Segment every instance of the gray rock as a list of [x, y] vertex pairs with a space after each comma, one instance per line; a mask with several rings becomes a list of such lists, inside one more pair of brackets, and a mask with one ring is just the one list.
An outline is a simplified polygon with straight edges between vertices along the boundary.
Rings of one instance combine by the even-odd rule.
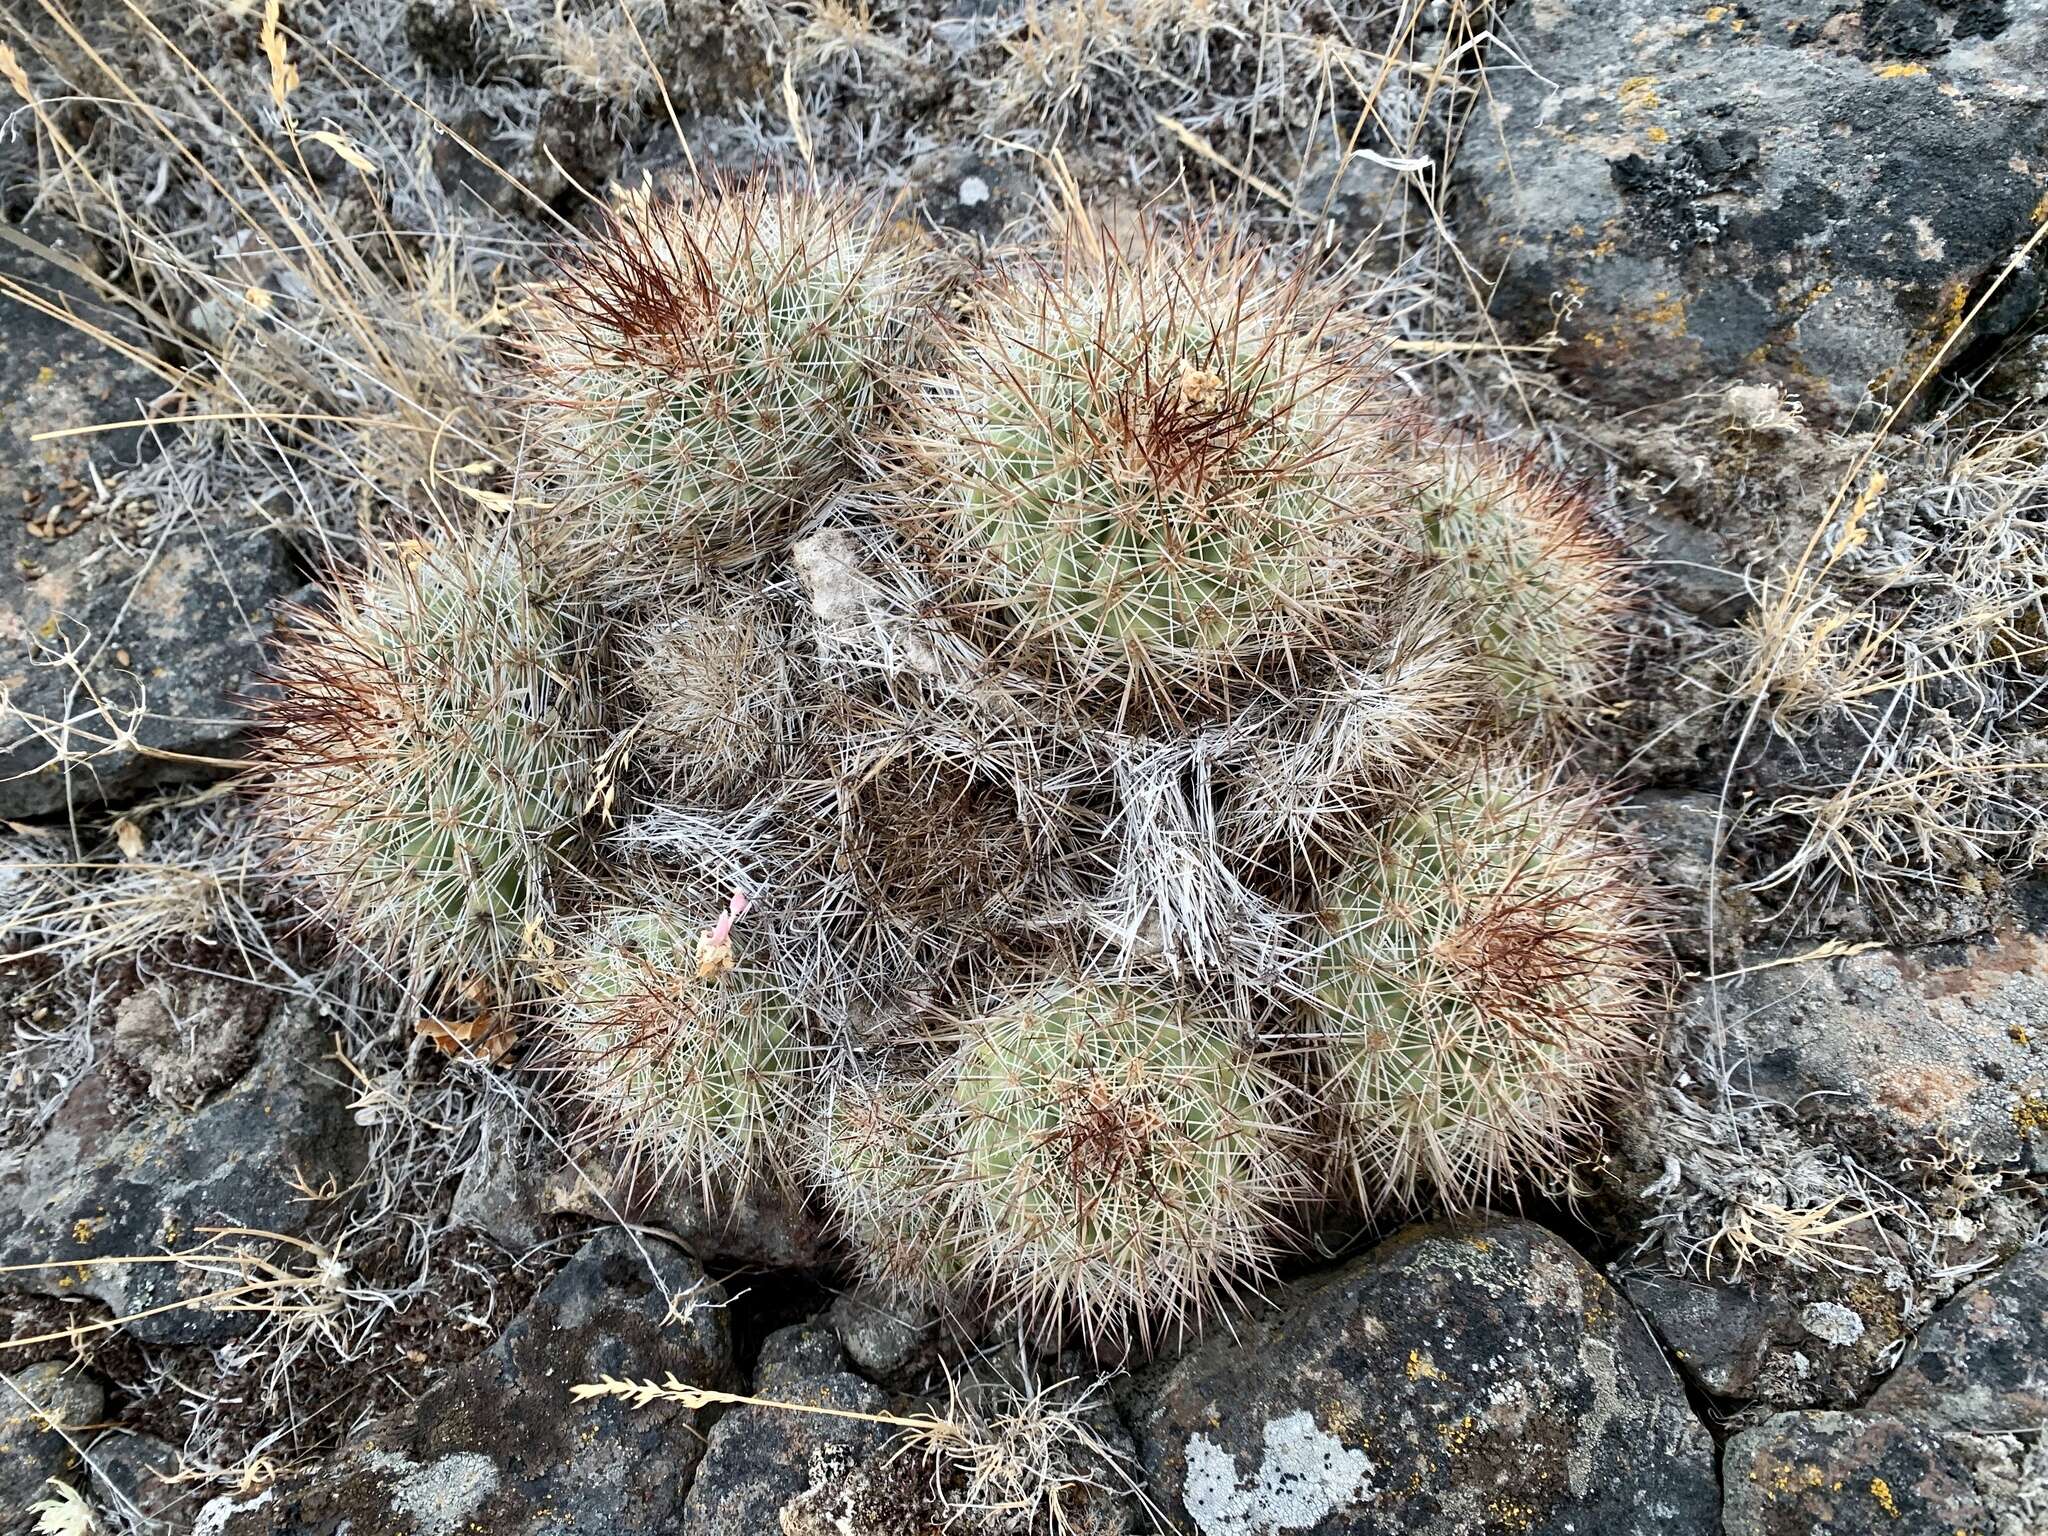
[[1775, 1408], [1844, 1407], [1862, 1400], [1884, 1373], [1904, 1335], [1899, 1299], [1867, 1276], [1753, 1276], [1743, 1281], [1702, 1280], [1653, 1271], [1616, 1276], [1631, 1301], [1640, 1309], [1685, 1376], [1714, 1396], [1765, 1403]]
[[572, 1405], [568, 1388], [606, 1376], [662, 1379], [670, 1373], [691, 1386], [726, 1387], [732, 1380], [731, 1346], [719, 1289], [694, 1262], [654, 1241], [643, 1255], [628, 1235], [615, 1229], [593, 1239], [545, 1287], [488, 1351], [454, 1371], [403, 1414], [314, 1476], [281, 1483], [251, 1497], [214, 1500], [195, 1527], [209, 1536], [338, 1536], [344, 1532], [397, 1536], [454, 1536], [481, 1529], [507, 1536], [557, 1536], [564, 1532], [605, 1532], [609, 1536], [666, 1536], [674, 1530], [703, 1445], [700, 1415], [672, 1401], [637, 1408], [616, 1399]]
[[191, 1487], [165, 1481], [180, 1468], [181, 1456], [175, 1447], [152, 1436], [117, 1430], [104, 1434], [89, 1447], [89, 1455], [101, 1482], [95, 1487], [96, 1503], [139, 1517], [144, 1536], [168, 1536], [189, 1530], [197, 1507]]
[[[1469, 135], [1458, 167], [1476, 194], [1475, 246], [1489, 265], [1505, 262], [1494, 309], [1521, 339], [1548, 333], [1561, 306], [1559, 361], [1596, 400], [1635, 408], [1740, 381], [1781, 384], [1819, 413], [1852, 408], [1871, 390], [1888, 399], [1919, 370], [1983, 281], [2030, 234], [2048, 182], [2048, 18], [2038, 6], [1816, 5], [1810, 0], [1752, 0], [1742, 5], [1675, 7], [1662, 0], [1551, 0], [1517, 7], [1505, 20], [1514, 58], [1496, 54], [1486, 90], [1494, 123]], [[2039, 299], [2038, 280], [2022, 271], [1979, 324], [1979, 335], [2010, 334]], [[1891, 20], [1911, 9], [1928, 20], [1927, 38], [1908, 46]], [[1969, 23], [1995, 10], [1998, 25]]]
[[142, 986], [121, 1000], [114, 1010], [114, 1055], [141, 1078], [151, 1099], [185, 1109], [196, 1109], [210, 1096], [237, 1081], [253, 1059], [274, 1003], [274, 994], [227, 978], [181, 971]]
[[1783, 1297], [1767, 1289], [1709, 1283], [1661, 1273], [1617, 1277], [1630, 1300], [1641, 1310], [1684, 1373], [1706, 1391], [1720, 1397], [1747, 1398], [1761, 1397], [1760, 1383], [1777, 1353], [1797, 1346], [1799, 1333], [1794, 1307]]
[[1203, 1536], [1437, 1536], [1498, 1531], [1674, 1536], [1714, 1530], [1717, 1504], [1712, 1443], [1651, 1336], [1624, 1298], [1557, 1237], [1525, 1221], [1411, 1229], [1342, 1269], [1280, 1295], [1278, 1307], [1141, 1376], [1127, 1408], [1152, 1497], [1169, 1520]]
[[1010, 226], [1036, 212], [1036, 183], [1013, 159], [996, 157], [972, 146], [945, 146], [922, 156], [907, 169], [906, 178], [915, 211], [934, 226], [955, 230], [987, 242], [998, 241]]
[[[101, 802], [155, 781], [205, 777], [217, 768], [148, 752], [231, 758], [244, 722], [236, 699], [253, 683], [270, 606], [287, 579], [276, 538], [261, 528], [182, 524], [166, 533], [142, 527], [133, 508], [111, 510], [96, 486], [143, 451], [134, 430], [32, 443], [35, 432], [137, 417], [161, 388], [151, 374], [58, 321], [7, 305], [0, 311], [0, 500], [0, 710], [0, 817], [23, 818]], [[0, 243], [0, 272], [34, 285], [52, 285], [82, 305], [80, 283]], [[61, 762], [52, 738], [66, 720], [76, 722]]]
[[1996, 1532], [2008, 1491], [2016, 1482], [2017, 1443], [1988, 1437], [1949, 1434], [1889, 1417], [1828, 1412], [1782, 1414], [1731, 1438], [1724, 1453], [1724, 1536], [1880, 1536], [1954, 1536], [1960, 1532]]
[[948, 1522], [950, 1512], [935, 1491], [928, 1468], [916, 1457], [864, 1456], [843, 1445], [818, 1445], [811, 1447], [807, 1487], [780, 1508], [774, 1528], [786, 1536], [903, 1536], [907, 1532], [946, 1532], [950, 1536], [1012, 1536], [1022, 1530], [1020, 1524], [967, 1514]]
[[98, 1382], [58, 1360], [28, 1366], [6, 1376], [0, 1386], [0, 1510], [8, 1520], [37, 1500], [49, 1496], [48, 1479], [61, 1477], [83, 1492], [87, 1480], [72, 1441], [82, 1442], [104, 1409], [105, 1395]]
[[[1973, 945], [1887, 950], [1758, 969], [1725, 987], [1720, 1010], [1749, 1090], [1795, 1108], [1799, 1115], [1860, 1146], [1875, 1167], [1896, 1169], [1912, 1158], [1953, 1151], [1981, 1164], [2019, 1162], [2034, 1145], [2048, 1151], [2048, 944], [2038, 913]], [[1701, 988], [1690, 1005], [1703, 1010], [1711, 1002]]]
[[1739, 953], [1754, 903], [1738, 889], [1726, 870], [1716, 866], [1714, 846], [1721, 814], [1717, 796], [1693, 791], [1645, 791], [1622, 805], [1620, 815], [1645, 849], [1653, 877], [1660, 888], [1686, 895], [1679, 921], [1671, 929], [1671, 942], [1682, 961], [1703, 965], [1713, 953], [1727, 958]]
[[836, 1296], [828, 1315], [829, 1325], [855, 1366], [866, 1376], [880, 1383], [907, 1388], [916, 1384], [916, 1378], [936, 1361], [938, 1321], [935, 1313], [855, 1289]]
[[[770, 1536], [781, 1529], [780, 1510], [812, 1489], [814, 1476], [832, 1477], [832, 1469], [877, 1461], [895, 1433], [890, 1426], [749, 1405], [730, 1410], [713, 1426], [683, 1512], [682, 1536]], [[888, 1410], [886, 1394], [846, 1369], [847, 1362], [829, 1331], [813, 1324], [774, 1333], [764, 1344], [753, 1389], [759, 1397], [874, 1414]]]
[[[235, 760], [248, 719], [241, 700], [256, 684], [272, 604], [288, 581], [277, 540], [265, 530], [183, 527], [135, 546], [103, 540], [91, 527], [56, 541], [37, 541], [15, 518], [0, 519], [0, 545], [6, 561], [0, 595], [0, 741], [0, 817], [23, 818], [96, 805], [156, 783], [204, 778], [223, 771], [215, 760]], [[51, 733], [65, 720], [74, 723], [62, 758]]]
[[1919, 1334], [1907, 1356], [1871, 1400], [1872, 1409], [1948, 1429], [2018, 1433], [2036, 1432], [2048, 1423], [2048, 1247], [2024, 1249], [1994, 1273], [1967, 1288], [1946, 1305]]
[[1782, 1413], [1729, 1441], [1724, 1461], [1726, 1536], [1803, 1536], [1822, 1529], [1845, 1536], [1881, 1532], [1894, 1536], [1949, 1536], [1962, 1530], [2004, 1536], [2038, 1529], [2048, 1510], [2048, 1460], [2024, 1445], [2048, 1419], [2048, 1248], [2024, 1249], [1999, 1270], [1963, 1291], [1928, 1323], [1899, 1367], [1859, 1413]]
[[[36, 441], [38, 433], [139, 418], [144, 404], [163, 391], [157, 376], [119, 349], [96, 340], [70, 322], [8, 298], [0, 301], [0, 490], [10, 526], [17, 520], [70, 524], [62, 503], [75, 498], [74, 487], [91, 486], [94, 467], [104, 471], [135, 459], [143, 447], [137, 428]], [[92, 266], [90, 247], [80, 234], [47, 220], [33, 219], [0, 234], [0, 274], [127, 345], [140, 346], [140, 334], [100, 300], [74, 268]], [[56, 254], [54, 262], [8, 239], [14, 233]]]
[[487, 1116], [476, 1153], [467, 1164], [452, 1201], [450, 1221], [487, 1235], [511, 1252], [520, 1254], [541, 1241], [542, 1202], [546, 1176], [536, 1164], [522, 1161], [515, 1137], [493, 1119]]
[[295, 1236], [303, 1232], [314, 1207], [291, 1182], [345, 1189], [362, 1164], [363, 1136], [346, 1109], [347, 1095], [320, 1064], [331, 1048], [328, 1034], [309, 1012], [291, 1003], [269, 1021], [256, 1063], [234, 1088], [196, 1110], [165, 1108], [120, 1114], [106, 1077], [97, 1069], [80, 1079], [39, 1139], [0, 1183], [0, 1263], [69, 1263], [11, 1278], [15, 1285], [59, 1295], [96, 1297], [122, 1315], [172, 1307], [126, 1324], [131, 1335], [150, 1344], [218, 1343], [251, 1330], [259, 1314], [174, 1305], [239, 1282], [221, 1261], [203, 1266], [164, 1264], [101, 1265], [81, 1261], [190, 1248], [205, 1242], [201, 1227], [230, 1226]]

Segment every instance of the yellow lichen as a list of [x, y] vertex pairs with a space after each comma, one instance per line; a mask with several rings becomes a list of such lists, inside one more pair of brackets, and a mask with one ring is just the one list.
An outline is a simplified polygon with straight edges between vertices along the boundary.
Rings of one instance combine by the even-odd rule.
[[1525, 1532], [1534, 1528], [1537, 1512], [1533, 1507], [1510, 1499], [1504, 1495], [1496, 1495], [1487, 1502], [1487, 1511], [1502, 1529], [1513, 1532]]
[[1898, 1518], [1900, 1512], [1887, 1481], [1881, 1477], [1874, 1477], [1870, 1484], [1870, 1492], [1887, 1514], [1893, 1518]]
[[1443, 1380], [1447, 1379], [1427, 1359], [1423, 1358], [1419, 1350], [1410, 1350], [1405, 1370], [1408, 1379], [1412, 1381], [1425, 1379], [1434, 1380]]
[[2013, 1116], [2015, 1127], [2022, 1139], [2030, 1141], [2037, 1136], [2048, 1137], [2048, 1098], [2038, 1093], [2026, 1092], [2021, 1095], [2014, 1109]]

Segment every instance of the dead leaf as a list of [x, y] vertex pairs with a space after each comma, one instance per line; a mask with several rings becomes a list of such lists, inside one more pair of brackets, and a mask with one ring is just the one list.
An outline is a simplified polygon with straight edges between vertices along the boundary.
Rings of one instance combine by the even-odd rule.
[[322, 144], [329, 148], [354, 169], [366, 176], [376, 176], [380, 168], [358, 149], [356, 145], [344, 135], [333, 131], [321, 130], [307, 132], [301, 136]]
[[142, 827], [134, 819], [124, 816], [116, 820], [113, 829], [119, 850], [125, 859], [132, 861], [141, 857], [146, 847], [146, 840]]
[[502, 1024], [488, 1009], [471, 1016], [462, 1018], [445, 1018], [423, 1015], [416, 1021], [416, 1032], [451, 1057], [470, 1056], [492, 1064], [502, 1059], [517, 1042], [517, 1033], [508, 1025]]

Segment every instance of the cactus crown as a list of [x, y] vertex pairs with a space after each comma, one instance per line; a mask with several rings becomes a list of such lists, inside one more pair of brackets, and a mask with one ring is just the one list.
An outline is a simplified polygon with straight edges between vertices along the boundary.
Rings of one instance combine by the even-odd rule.
[[1016, 999], [979, 1022], [955, 1069], [961, 1160], [978, 1268], [999, 1297], [1045, 1326], [1074, 1321], [1102, 1336], [1132, 1326], [1146, 1335], [1159, 1318], [1184, 1327], [1214, 1289], [1258, 1266], [1268, 1255], [1275, 1215], [1294, 1193], [1293, 1124], [1284, 1085], [1186, 1002], [1144, 985], [1122, 982], [1061, 983]]
[[1375, 377], [1371, 338], [1331, 326], [1333, 311], [1304, 280], [1275, 279], [1249, 251], [1230, 243], [1174, 250], [1149, 237], [1135, 250], [1070, 240], [1056, 264], [1009, 271], [947, 340], [944, 369], [921, 390], [899, 443], [917, 485], [895, 513], [952, 582], [964, 614], [995, 618], [1004, 648], [1021, 647], [1065, 679], [1153, 702], [1174, 716], [1245, 671], [1326, 643], [1381, 591], [1411, 541], [1393, 462], [1402, 422]]
[[551, 560], [613, 602], [627, 602], [687, 584], [704, 569], [752, 559], [781, 547], [810, 496], [844, 472], [849, 445], [868, 420], [900, 307], [908, 258], [887, 242], [878, 221], [850, 199], [765, 180], [700, 188], [695, 199], [638, 199], [614, 208], [605, 229], [540, 296], [532, 341], [531, 416], [545, 469], [571, 505], [556, 521]]
[[561, 957], [562, 980], [554, 1024], [571, 1088], [587, 1107], [593, 1133], [656, 1178], [679, 1178], [698, 1184], [708, 1199], [725, 1199], [761, 1177], [786, 1183], [794, 1170], [800, 1104], [809, 1090], [813, 1063], [800, 1008], [766, 964], [751, 958], [736, 963], [716, 928], [694, 929], [664, 911], [620, 910], [589, 924]]
[[1650, 976], [1648, 927], [1619, 850], [1596, 829], [1596, 802], [1515, 770], [1487, 768], [1429, 785], [1375, 833], [1327, 897], [1329, 941], [1313, 963], [1312, 1030], [1325, 1052], [1331, 1095], [1343, 1122], [1342, 1155], [1363, 1199], [1412, 1201], [1425, 1185], [1454, 1207], [1471, 1205], [1529, 1171], [1556, 1173], [1593, 1126], [1592, 1109], [1640, 1051]]
[[534, 598], [515, 545], [502, 538], [372, 546], [360, 573], [332, 584], [329, 606], [294, 610], [271, 669], [280, 692], [262, 756], [270, 792], [265, 801], [287, 870], [309, 878], [341, 930], [411, 977], [457, 987], [504, 984], [548, 911], [550, 865], [572, 835], [587, 799], [590, 710], [577, 689], [578, 660], [558, 620]]

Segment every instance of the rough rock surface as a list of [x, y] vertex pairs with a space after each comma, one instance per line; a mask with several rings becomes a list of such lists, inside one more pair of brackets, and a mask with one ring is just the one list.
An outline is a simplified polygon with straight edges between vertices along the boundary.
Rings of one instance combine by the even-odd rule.
[[[1531, 0], [1505, 18], [1516, 64], [1497, 54], [1486, 88], [1494, 122], [1469, 134], [1459, 166], [1476, 193], [1481, 262], [1505, 269], [1494, 312], [1525, 340], [1547, 330], [1559, 309], [1557, 360], [1594, 398], [1635, 408], [1740, 381], [1778, 383], [1818, 414], [1856, 406], [1869, 387], [1889, 398], [2034, 226], [2048, 191], [2048, 22], [2040, 7], [1997, 0], [1865, 0], [1859, 5], [1786, 0], [1675, 7], [1662, 0]], [[2022, 272], [1986, 310], [1978, 334], [2009, 334], [2038, 303], [2039, 279]]]
[[[95, 341], [69, 322], [9, 298], [0, 301], [0, 467], [0, 498], [4, 498], [8, 521], [41, 522], [54, 512], [59, 527], [70, 521], [61, 509], [75, 487], [90, 485], [94, 467], [104, 470], [136, 457], [141, 441], [135, 429], [34, 441], [39, 433], [137, 418], [142, 404], [162, 391], [156, 376], [114, 347]], [[132, 342], [135, 335], [95, 299], [83, 278], [0, 236], [0, 274], [86, 322]], [[90, 247], [82, 238], [46, 221], [31, 219], [17, 232], [71, 262], [87, 260]], [[8, 210], [0, 207], [0, 217], [13, 226]]]
[[733, 1364], [721, 1293], [693, 1261], [655, 1241], [644, 1254], [629, 1236], [615, 1229], [593, 1239], [544, 1288], [488, 1351], [449, 1374], [406, 1413], [310, 1479], [281, 1484], [252, 1497], [217, 1499], [202, 1512], [196, 1529], [211, 1536], [454, 1536], [481, 1530], [524, 1536], [604, 1532], [616, 1536], [669, 1536], [703, 1446], [698, 1414], [668, 1401], [638, 1409], [617, 1399], [572, 1406], [568, 1388], [606, 1376], [661, 1379], [670, 1373], [690, 1385], [730, 1386]]
[[1715, 867], [1715, 841], [1720, 818], [1719, 797], [1696, 791], [1650, 791], [1638, 794], [1620, 808], [1620, 815], [1646, 853], [1650, 874], [1660, 888], [1699, 894], [1697, 909], [1688, 901], [1685, 918], [1674, 925], [1670, 936], [1675, 953], [1688, 964], [1703, 965], [1713, 953], [1728, 958], [1739, 951], [1751, 901], [1735, 889], [1726, 870]]
[[[55, 319], [0, 301], [0, 598], [0, 817], [24, 818], [99, 803], [150, 782], [206, 775], [206, 766], [146, 756], [116, 739], [132, 727], [135, 742], [152, 750], [201, 757], [229, 756], [243, 723], [235, 698], [252, 684], [270, 607], [287, 578], [275, 536], [259, 528], [147, 528], [148, 507], [111, 507], [97, 487], [143, 450], [133, 430], [33, 442], [36, 432], [135, 418], [162, 387], [148, 372]], [[84, 303], [81, 282], [0, 241], [0, 273], [36, 288], [53, 288], [95, 323], [109, 323]], [[73, 721], [68, 774], [54, 751], [55, 722]]]
[[[195, 1110], [166, 1108], [123, 1114], [105, 1071], [96, 1068], [80, 1079], [39, 1140], [0, 1182], [0, 1263], [66, 1262], [188, 1249], [205, 1241], [201, 1227], [224, 1225], [298, 1236], [316, 1207], [297, 1186], [346, 1188], [361, 1164], [363, 1135], [346, 1110], [347, 1094], [320, 1065], [332, 1047], [326, 1030], [298, 1005], [285, 1005], [268, 1023], [256, 1062], [238, 1084]], [[134, 1337], [151, 1344], [217, 1343], [250, 1330], [258, 1314], [172, 1304], [241, 1282], [230, 1267], [162, 1264], [104, 1265], [80, 1263], [12, 1278], [15, 1285], [62, 1295], [89, 1294], [123, 1314], [174, 1306], [126, 1325]]]
[[1923, 1329], [1906, 1358], [1860, 1412], [1786, 1413], [1732, 1438], [1723, 1464], [1726, 1536], [1802, 1536], [1819, 1529], [1848, 1536], [1880, 1532], [1896, 1536], [1950, 1536], [1957, 1531], [2007, 1536], [2038, 1530], [2048, 1518], [2048, 1458], [2037, 1436], [2048, 1415], [2048, 1248], [2031, 1247], [1958, 1295]]
[[[780, 1510], [812, 1488], [815, 1473], [829, 1477], [832, 1466], [851, 1466], [877, 1460], [895, 1433], [890, 1426], [763, 1407], [737, 1407], [724, 1414], [712, 1428], [683, 1512], [682, 1536], [756, 1536], [780, 1531]], [[889, 1410], [887, 1394], [850, 1372], [841, 1349], [829, 1331], [813, 1324], [775, 1332], [763, 1345], [752, 1390], [759, 1397], [874, 1414]]]
[[[161, 539], [133, 530], [118, 539], [90, 527], [56, 540], [38, 540], [19, 519], [0, 517], [0, 686], [10, 702], [0, 710], [0, 816], [23, 819], [117, 799], [151, 783], [204, 777], [220, 769], [185, 758], [232, 759], [247, 720], [239, 700], [255, 684], [272, 603], [288, 580], [277, 540], [265, 530], [180, 527]], [[68, 768], [56, 751], [58, 725], [68, 720]], [[147, 757], [129, 742], [134, 744], [177, 757]]]
[[1993, 1533], [2016, 1479], [2017, 1445], [1987, 1437], [1947, 1434], [1930, 1427], [1883, 1416], [1814, 1412], [1782, 1414], [1730, 1440], [1724, 1458], [1726, 1536], [1806, 1536], [1821, 1530], [1837, 1536], [1953, 1536], [1959, 1532]]
[[1871, 1400], [1871, 1408], [1952, 1429], [2011, 1432], [2039, 1431], [2048, 1421], [2048, 1246], [2024, 1249], [1994, 1273], [1972, 1285], [1948, 1303], [1918, 1335], [1910, 1352]]
[[142, 1518], [144, 1536], [161, 1536], [189, 1530], [201, 1498], [189, 1484], [168, 1481], [183, 1465], [178, 1449], [153, 1436], [114, 1430], [103, 1435], [90, 1445], [90, 1458], [99, 1474], [94, 1491], [100, 1507], [132, 1511]]
[[917, 1385], [916, 1378], [937, 1361], [938, 1319], [934, 1314], [855, 1288], [836, 1297], [829, 1312], [830, 1326], [853, 1363], [865, 1376], [880, 1383], [906, 1388]]
[[1726, 988], [1720, 1013], [1744, 1062], [1745, 1086], [1871, 1147], [1873, 1166], [1896, 1167], [1945, 1147], [1994, 1166], [2048, 1154], [2048, 940], [2038, 899], [2029, 916], [1976, 945], [1877, 951], [1753, 971]]
[[11, 1520], [30, 1504], [51, 1494], [46, 1480], [60, 1477], [79, 1487], [86, 1481], [73, 1442], [84, 1443], [83, 1427], [93, 1424], [101, 1415], [106, 1395], [96, 1381], [62, 1362], [52, 1361], [26, 1367], [0, 1379], [0, 1520]]
[[778, 1269], [807, 1268], [819, 1264], [831, 1250], [831, 1237], [822, 1219], [807, 1209], [800, 1199], [770, 1188], [755, 1188], [713, 1211], [695, 1186], [675, 1181], [642, 1195], [614, 1183], [607, 1171], [595, 1164], [561, 1169], [547, 1178], [540, 1195], [543, 1214], [584, 1216], [601, 1222], [627, 1218], [666, 1229], [701, 1261], [723, 1260]]
[[1755, 1275], [1739, 1280], [1701, 1280], [1655, 1271], [1616, 1276], [1631, 1301], [1640, 1309], [1685, 1376], [1711, 1395], [1783, 1407], [1844, 1407], [1861, 1400], [1886, 1370], [1904, 1334], [1899, 1297], [1873, 1276], [1857, 1274], [1776, 1279]]
[[136, 989], [115, 1006], [113, 1051], [118, 1060], [137, 1075], [139, 1087], [152, 1099], [184, 1109], [196, 1109], [211, 1095], [238, 1080], [253, 1058], [274, 1003], [271, 993], [226, 978], [180, 972]]
[[1140, 1378], [1129, 1414], [1153, 1497], [1171, 1520], [1204, 1536], [1379, 1536], [1500, 1531], [1672, 1536], [1713, 1530], [1717, 1500], [1711, 1443], [1647, 1329], [1622, 1297], [1557, 1237], [1526, 1221], [1420, 1228], [1398, 1236], [1344, 1268], [1280, 1296], [1278, 1308]]
[[485, 1234], [511, 1252], [522, 1253], [541, 1241], [541, 1208], [546, 1176], [538, 1162], [521, 1160], [516, 1128], [501, 1125], [487, 1115], [474, 1156], [469, 1160], [453, 1198], [450, 1216], [454, 1223]]

